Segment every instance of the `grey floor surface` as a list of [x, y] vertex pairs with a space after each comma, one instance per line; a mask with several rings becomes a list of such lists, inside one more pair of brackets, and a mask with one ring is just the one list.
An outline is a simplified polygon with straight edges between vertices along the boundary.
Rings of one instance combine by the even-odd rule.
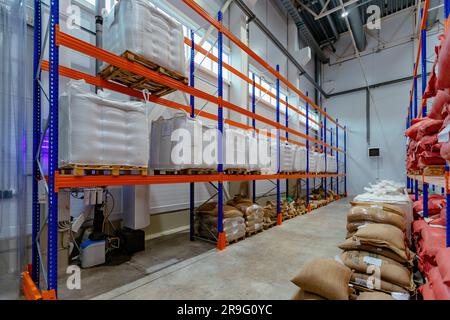
[[[77, 293], [67, 294], [66, 298], [92, 298], [96, 291], [99, 295], [93, 299], [215, 299], [223, 300], [232, 299], [258, 299], [265, 300], [288, 299], [296, 292], [296, 288], [290, 281], [308, 260], [320, 257], [328, 257], [332, 258], [341, 252], [336, 245], [344, 241], [346, 233], [346, 213], [349, 207], [348, 201], [344, 199], [317, 210], [310, 214], [284, 222], [282, 226], [273, 228], [230, 246], [224, 252], [218, 252], [208, 244], [198, 241], [190, 243], [185, 234], [172, 236], [152, 245], [154, 249], [144, 252], [125, 265], [107, 269], [103, 267], [94, 269], [83, 282], [87, 287]], [[148, 275], [126, 282], [123, 278], [130, 279], [144, 273]], [[121, 287], [116, 285], [121, 282], [125, 282]], [[132, 271], [137, 268], [139, 272]]]

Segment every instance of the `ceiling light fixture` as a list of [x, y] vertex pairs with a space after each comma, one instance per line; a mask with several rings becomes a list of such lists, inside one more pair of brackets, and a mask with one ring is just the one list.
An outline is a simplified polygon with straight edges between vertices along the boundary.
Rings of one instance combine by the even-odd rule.
[[348, 16], [349, 14], [349, 12], [345, 10], [344, 9], [341, 15], [342, 18], [344, 18]]

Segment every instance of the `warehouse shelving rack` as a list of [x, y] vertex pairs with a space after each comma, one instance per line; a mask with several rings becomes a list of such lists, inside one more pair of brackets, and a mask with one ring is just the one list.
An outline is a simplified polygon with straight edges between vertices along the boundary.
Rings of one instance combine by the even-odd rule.
[[[38, 199], [38, 181], [47, 181], [48, 189], [48, 226], [47, 291], [57, 293], [57, 283], [58, 191], [63, 188], [102, 186], [113, 186], [190, 183], [190, 192], [191, 238], [193, 238], [194, 191], [195, 183], [206, 182], [218, 182], [218, 239], [217, 248], [223, 250], [227, 244], [223, 230], [223, 182], [228, 181], [252, 181], [254, 186], [257, 180], [277, 180], [277, 205], [278, 225], [282, 224], [280, 205], [280, 179], [305, 179], [307, 187], [307, 202], [309, 203], [310, 188], [309, 183], [310, 179], [344, 178], [344, 195], [347, 191], [346, 175], [347, 171], [347, 128], [331, 117], [280, 74], [279, 66], [273, 68], [222, 25], [222, 15], [219, 11], [217, 19], [211, 16], [192, 0], [182, 1], [218, 30], [218, 57], [215, 57], [196, 44], [192, 32], [191, 39], [185, 38], [185, 43], [191, 47], [190, 75], [190, 85], [185, 85], [92, 45], [59, 30], [59, 0], [50, 0], [49, 37], [49, 62], [42, 59], [42, 47], [46, 44], [47, 36], [42, 45], [42, 21], [41, 0], [35, 0], [34, 57], [33, 150], [33, 189], [32, 224], [33, 232], [31, 278], [38, 289], [39, 287], [41, 261], [38, 249], [38, 235], [40, 231], [41, 214]], [[218, 122], [218, 128], [222, 132], [224, 123], [243, 129], [252, 129], [256, 133], [261, 132], [256, 127], [257, 120], [277, 129], [278, 169], [276, 174], [258, 175], [232, 175], [224, 174], [221, 162], [222, 139], [220, 135], [218, 140], [219, 158], [218, 173], [209, 175], [139, 176], [84, 176], [58, 175], [58, 123], [59, 75], [77, 80], [82, 79], [92, 85], [125, 94], [143, 100], [142, 92], [66, 67], [59, 65], [59, 46], [64, 46], [93, 58], [149, 78], [190, 95], [190, 105], [186, 106], [160, 97], [150, 96], [148, 101], [170, 108], [184, 111], [195, 117], [200, 115], [200, 111], [195, 108], [195, 98], [200, 98], [218, 106], [218, 115], [201, 112], [201, 116]], [[256, 111], [255, 88], [268, 91], [255, 83], [254, 77], [251, 79], [222, 61], [224, 35], [250, 56], [276, 78], [276, 122], [260, 116]], [[218, 63], [218, 97], [210, 95], [195, 88], [194, 57], [195, 49]], [[223, 71], [224, 67], [252, 85], [252, 110], [248, 111], [223, 99]], [[307, 172], [300, 174], [280, 174], [280, 143], [288, 140], [292, 143], [307, 146]], [[313, 174], [309, 172], [309, 152], [312, 147], [310, 143], [314, 143], [317, 151], [343, 153], [344, 157], [344, 172], [333, 174]], [[49, 79], [49, 116], [48, 123], [49, 145], [49, 156], [48, 177], [43, 177], [39, 161], [40, 149], [46, 129], [41, 128], [41, 71], [48, 71]], [[287, 120], [285, 125], [280, 124], [280, 106], [282, 102], [289, 109], [306, 117], [306, 135], [291, 129]], [[306, 115], [280, 98], [280, 81], [306, 102]], [[324, 125], [320, 125], [324, 133], [323, 141], [309, 136], [310, 126], [309, 109], [310, 105], [317, 110], [324, 118]], [[336, 134], [340, 128], [344, 134], [344, 149], [339, 148], [339, 136], [336, 135], [336, 146], [328, 145], [326, 141], [326, 123], [327, 119], [336, 125]], [[223, 107], [252, 119], [252, 127], [223, 117]], [[289, 140], [289, 134], [295, 135], [305, 140], [305, 144]], [[286, 131], [286, 136], [281, 138], [281, 131]], [[339, 183], [337, 179], [336, 190], [339, 191]], [[274, 95], [269, 90], [268, 95]]]
[[[408, 111], [407, 124], [407, 128], [411, 127], [412, 119], [427, 116], [427, 101], [424, 97], [427, 87], [427, 35], [426, 24], [429, 7], [429, 0], [425, 0], [424, 6], [421, 11], [421, 25], [416, 60], [414, 65], [413, 80], [412, 87], [410, 93], [410, 101]], [[414, 196], [417, 202], [419, 199], [419, 183], [422, 183], [423, 214], [424, 218], [428, 218], [428, 208], [429, 188], [430, 184], [434, 190], [436, 187], [441, 188], [441, 192], [446, 195], [446, 217], [447, 221], [446, 232], [446, 246], [450, 248], [450, 233], [448, 220], [450, 220], [450, 172], [448, 160], [445, 165], [445, 174], [442, 176], [433, 176], [408, 174], [407, 179], [407, 187]], [[422, 98], [420, 111], [418, 107], [418, 76], [419, 62], [421, 63], [422, 71]], [[444, 0], [444, 6], [445, 28], [447, 31], [450, 26], [450, 0]]]

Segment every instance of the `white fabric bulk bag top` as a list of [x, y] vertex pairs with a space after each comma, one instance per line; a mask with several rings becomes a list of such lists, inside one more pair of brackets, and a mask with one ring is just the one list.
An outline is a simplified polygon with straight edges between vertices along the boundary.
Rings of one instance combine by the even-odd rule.
[[182, 75], [186, 76], [185, 60], [184, 55], [184, 37], [182, 25], [148, 1], [144, 0], [122, 0], [113, 7], [110, 13], [105, 19], [103, 25], [103, 49], [118, 55], [122, 55], [127, 50], [139, 55], [160, 66], [176, 72]]
[[89, 91], [90, 87], [82, 80], [69, 82], [60, 98], [59, 135], [59, 166], [74, 165], [110, 165], [133, 166], [146, 166], [148, 162], [148, 122], [144, 104], [139, 102], [128, 102], [108, 99], [106, 95], [102, 94], [97, 95]]

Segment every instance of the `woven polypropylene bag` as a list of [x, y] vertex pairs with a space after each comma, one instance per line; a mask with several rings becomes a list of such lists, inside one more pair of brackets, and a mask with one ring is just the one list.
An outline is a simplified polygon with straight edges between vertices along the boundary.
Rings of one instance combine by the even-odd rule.
[[312, 261], [311, 261], [304, 266], [302, 270], [292, 281], [295, 284], [304, 290], [321, 296], [330, 300], [349, 300], [349, 286], [348, 286], [352, 272], [349, 268], [334, 260], [330, 259], [317, 259]]
[[357, 300], [394, 300], [394, 299], [391, 295], [381, 292], [363, 292], [358, 296]]

